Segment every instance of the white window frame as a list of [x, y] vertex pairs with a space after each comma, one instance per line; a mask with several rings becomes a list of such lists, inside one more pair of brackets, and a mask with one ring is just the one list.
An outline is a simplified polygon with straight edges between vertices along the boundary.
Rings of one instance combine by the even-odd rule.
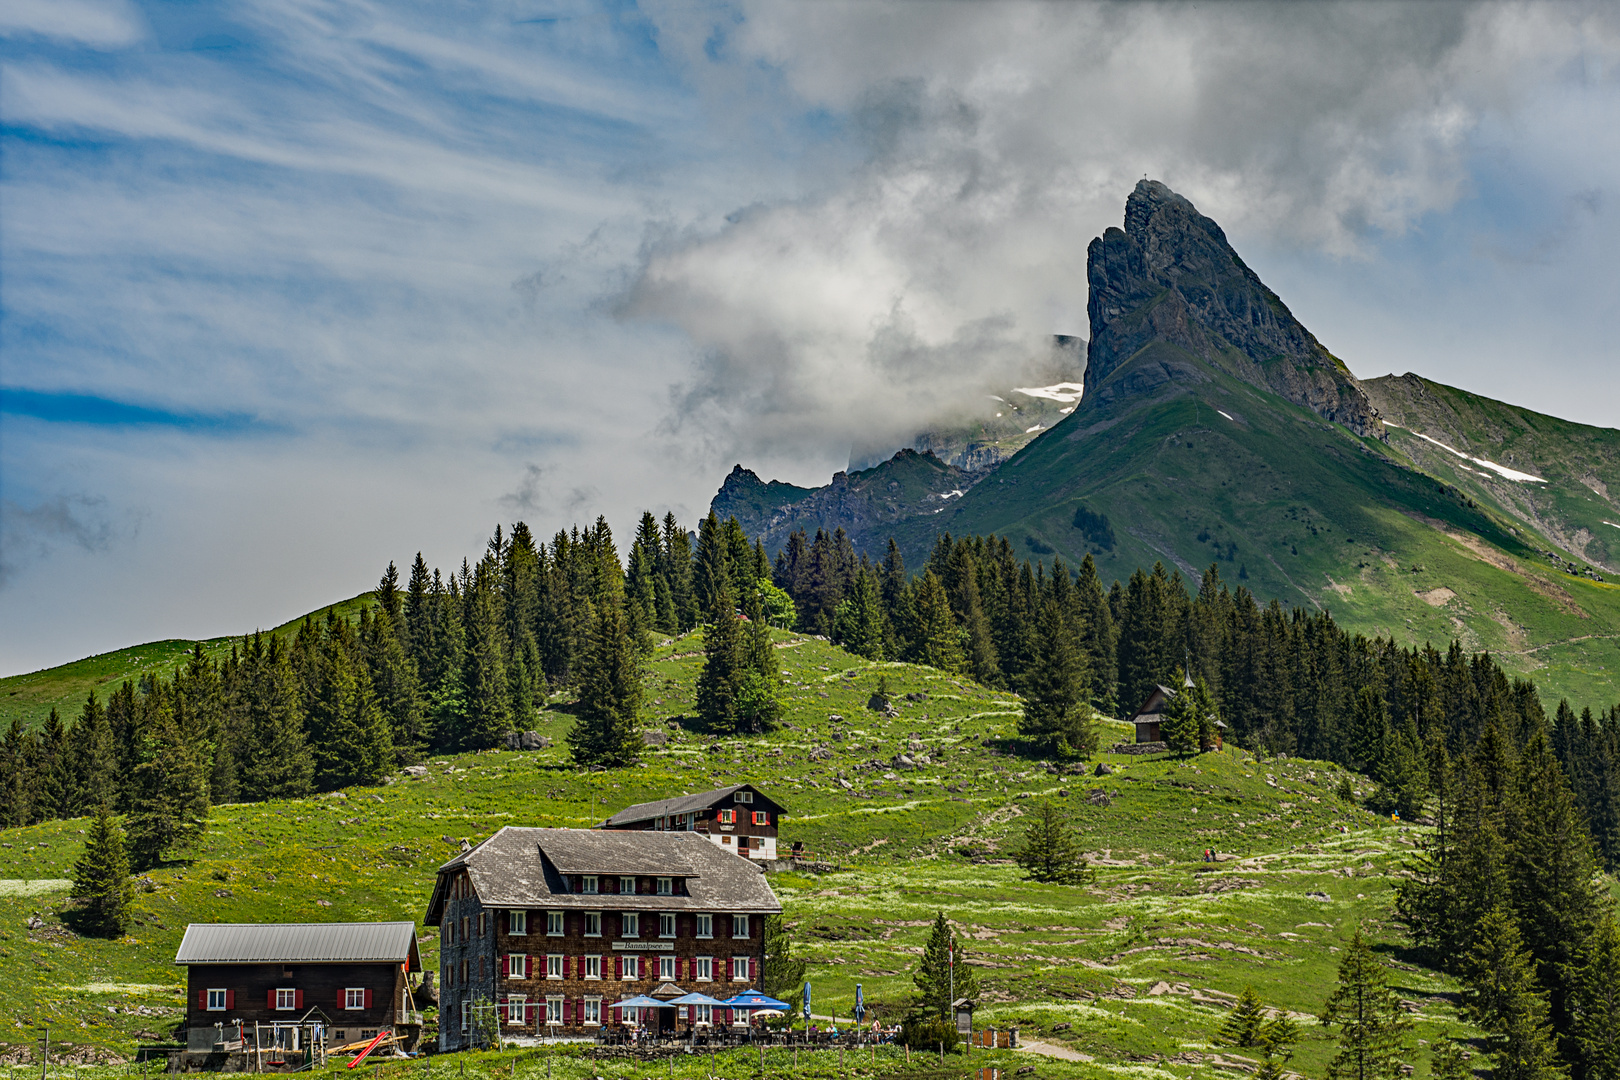
[[673, 895], [673, 879], [669, 877], [658, 877], [656, 889], [657, 895], [664, 896], [669, 896]]
[[[507, 979], [512, 980], [519, 980], [527, 978], [528, 959], [527, 954], [517, 953], [508, 953], [507, 958]], [[519, 961], [514, 972], [513, 961]]]
[[658, 960], [658, 980], [672, 982], [676, 979], [675, 968], [676, 958], [672, 955], [659, 955]]
[[733, 798], [734, 803], [743, 804], [751, 804], [753, 801], [753, 792], [749, 791], [735, 791]]
[[712, 1006], [703, 1004], [693, 1005], [694, 1015], [693, 1023], [708, 1023], [712, 1024]]
[[749, 982], [749, 956], [732, 956], [731, 961], [731, 982]]
[[545, 1012], [544, 1023], [549, 1026], [562, 1024], [563, 996], [548, 996], [545, 1000]]
[[584, 914], [584, 937], [602, 937], [602, 911], [589, 911]]
[[276, 996], [275, 1011], [295, 1011], [297, 1007], [297, 992], [295, 988], [279, 988], [275, 990]]
[[695, 965], [695, 971], [694, 980], [698, 982], [713, 982], [713, 957], [705, 956], [694, 957]]
[[713, 938], [713, 915], [709, 913], [699, 913], [696, 917], [697, 921], [696, 928], [696, 937], [702, 939]]
[[639, 912], [622, 912], [621, 917], [621, 936], [627, 938], [639, 938]]
[[636, 954], [627, 954], [623, 959], [621, 981], [636, 981], [640, 979], [640, 956]]
[[602, 998], [598, 997], [585, 997], [583, 1001], [583, 1016], [582, 1025], [600, 1026], [601, 1020]]
[[719, 824], [724, 825], [734, 825], [736, 822], [736, 811], [733, 809], [724, 809], [717, 812]]
[[460, 1005], [460, 1031], [462, 1035], [468, 1034], [470, 1030], [471, 1018], [471, 1000], [463, 1000]]
[[581, 893], [587, 895], [593, 895], [597, 894], [599, 890], [598, 883], [598, 877], [595, 875], [583, 875], [581, 878]]
[[599, 955], [587, 955], [583, 957], [584, 963], [584, 973], [583, 978], [587, 980], [600, 980], [602, 976], [601, 970], [603, 957]]
[[546, 954], [545, 961], [545, 979], [563, 979], [563, 954]]
[[621, 876], [619, 880], [619, 890], [621, 895], [632, 895], [636, 894], [636, 878], [632, 876]]
[[345, 1011], [361, 1010], [365, 1009], [365, 988], [345, 987]]
[[752, 824], [760, 826], [769, 826], [769, 816], [767, 811], [752, 811]]
[[546, 936], [561, 937], [564, 933], [564, 912], [548, 910], [546, 914]]
[[527, 911], [522, 909], [510, 909], [508, 913], [508, 936], [526, 936]]
[[[732, 917], [732, 938], [738, 940], [749, 940], [751, 936], [751, 917], [747, 915], [734, 915]], [[740, 927], [742, 933], [738, 932]]]
[[522, 1026], [525, 1022], [525, 1013], [527, 1002], [526, 994], [507, 995], [506, 1007], [508, 1026]]
[[677, 920], [674, 912], [661, 912], [658, 917], [659, 923], [659, 938], [672, 939], [677, 936]]
[[228, 990], [224, 988], [208, 988], [206, 992], [206, 1012], [227, 1011]]

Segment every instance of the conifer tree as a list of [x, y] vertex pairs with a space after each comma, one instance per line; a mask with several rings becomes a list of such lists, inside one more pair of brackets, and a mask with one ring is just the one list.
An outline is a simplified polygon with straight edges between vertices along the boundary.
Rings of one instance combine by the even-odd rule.
[[[406, 651], [398, 633], [399, 620], [383, 608], [372, 618], [363, 620], [360, 643], [379, 707], [387, 722], [394, 753], [404, 762], [416, 761], [426, 752], [428, 741], [426, 703], [415, 664]], [[513, 691], [514, 703], [532, 700], [527, 670], [521, 672]]]
[[642, 696], [638, 651], [629, 637], [622, 602], [609, 602], [602, 605], [580, 689], [579, 709], [574, 728], [567, 737], [576, 764], [616, 767], [631, 764], [637, 758], [641, 744], [637, 727]]
[[1080, 646], [1090, 672], [1092, 700], [1101, 708], [1110, 712], [1116, 708], [1116, 681], [1117, 665], [1115, 655], [1114, 628], [1106, 597], [1092, 555], [1088, 552], [1082, 560], [1076, 582], [1076, 598], [1080, 615]]
[[74, 866], [72, 895], [82, 905], [78, 920], [86, 933], [109, 938], [122, 936], [129, 925], [134, 894], [123, 831], [106, 804], [101, 804], [87, 834], [84, 850]]
[[788, 1002], [798, 997], [804, 982], [808, 961], [793, 957], [791, 936], [781, 915], [766, 915], [763, 932], [761, 973], [761, 990], [765, 994]]
[[1253, 986], [1245, 986], [1237, 1001], [1222, 1023], [1214, 1041], [1218, 1044], [1235, 1047], [1257, 1047], [1261, 1045], [1263, 1031], [1266, 1025], [1265, 1010]]
[[1452, 1037], [1449, 1032], [1443, 1032], [1432, 1044], [1430, 1059], [1430, 1080], [1473, 1080], [1473, 1073], [1468, 1064], [1470, 1056], [1461, 1043]]
[[1086, 675], [1083, 659], [1076, 645], [1074, 634], [1056, 600], [1049, 597], [1041, 605], [1034, 663], [1025, 677], [1023, 717], [1020, 722], [1020, 732], [1059, 757], [1079, 757], [1092, 753], [1096, 747], [1096, 736], [1090, 721]]
[[913, 1009], [917, 1015], [930, 1019], [947, 1019], [954, 1000], [978, 997], [978, 989], [976, 977], [966, 962], [966, 953], [942, 911], [937, 915], [913, 979], [915, 990]]
[[868, 660], [878, 661], [884, 658], [886, 629], [879, 584], [873, 571], [864, 567], [857, 573], [850, 594], [839, 604], [834, 620], [834, 640], [847, 650]]
[[756, 586], [750, 592], [744, 612], [748, 624], [742, 640], [742, 659], [744, 667], [737, 702], [738, 729], [755, 734], [773, 730], [781, 720], [783, 710], [779, 697], [781, 681], [780, 666], [775, 647], [772, 642], [759, 590]]
[[679, 524], [673, 513], [667, 513], [662, 523], [663, 570], [669, 581], [672, 602], [680, 631], [684, 632], [697, 626], [701, 618], [701, 609], [698, 604], [693, 582], [693, 560], [689, 534]]
[[121, 782], [116, 739], [106, 712], [92, 691], [88, 696], [74, 727], [74, 735], [78, 744], [77, 763], [77, 786], [74, 798], [74, 815], [81, 814], [103, 805], [110, 807], [117, 805]]
[[459, 748], [473, 750], [487, 749], [498, 745], [506, 732], [511, 730], [511, 697], [504, 637], [497, 607], [497, 597], [482, 564], [477, 580], [464, 586], [465, 628], [466, 641], [460, 665], [460, 699], [465, 712], [465, 723]]
[[1387, 970], [1369, 948], [1358, 929], [1339, 963], [1338, 985], [1325, 1004], [1320, 1023], [1339, 1026], [1338, 1052], [1327, 1065], [1327, 1080], [1394, 1080], [1401, 1075], [1401, 1068], [1408, 1050], [1403, 1038], [1412, 1025], [1389, 986]]
[[1169, 749], [1184, 755], [1194, 752], [1199, 746], [1200, 721], [1199, 708], [1202, 703], [1195, 694], [1195, 688], [1179, 668], [1171, 681], [1175, 689], [1160, 725], [1160, 736]]
[[1585, 1080], [1620, 1080], [1620, 932], [1612, 911], [1606, 913], [1596, 928], [1587, 938], [1571, 970], [1569, 980], [1571, 1017], [1570, 1042], [1575, 1073]]
[[1095, 876], [1087, 866], [1078, 839], [1069, 825], [1050, 802], [1043, 802], [1033, 815], [1020, 844], [1011, 854], [1014, 860], [1033, 881], [1061, 884], [1086, 884]]
[[41, 731], [36, 738], [37, 754], [35, 768], [37, 772], [34, 818], [41, 821], [62, 818], [70, 815], [76, 783], [74, 775], [75, 770], [66, 728], [57, 709], [52, 706]]
[[712, 733], [730, 733], [738, 731], [738, 707], [745, 669], [739, 624], [736, 616], [729, 572], [715, 573], [715, 584], [704, 630], [704, 663], [696, 684], [696, 707], [699, 716]]
[[333, 619], [328, 624], [317, 691], [310, 717], [310, 732], [315, 768], [315, 784], [322, 790], [379, 782], [394, 762], [386, 718], [379, 707], [367, 668], [352, 655], [357, 648], [348, 625]]
[[916, 662], [947, 672], [960, 672], [963, 666], [960, 638], [951, 610], [948, 597], [938, 577], [931, 569], [925, 571], [914, 587], [912, 601], [915, 611], [915, 637], [911, 648]]
[[131, 786], [131, 811], [126, 821], [131, 863], [139, 871], [159, 865], [165, 856], [189, 851], [206, 829], [209, 800], [207, 763], [198, 746], [186, 736], [189, 720], [185, 713], [185, 698], [156, 685], [146, 697], [140, 720], [141, 761], [135, 768]]
[[1547, 1080], [1560, 1074], [1546, 996], [1537, 988], [1533, 960], [1509, 914], [1500, 908], [1483, 918], [1477, 930], [1477, 942], [1462, 963], [1464, 985], [1463, 1003], [1465, 1013], [1487, 1032], [1487, 1041], [1493, 1060], [1493, 1080]]
[[314, 762], [307, 745], [297, 679], [281, 637], [257, 634], [244, 646], [241, 685], [232, 692], [236, 708], [243, 714], [254, 752], [244, 763], [242, 774], [243, 795], [252, 800], [290, 799], [305, 796], [313, 790]]

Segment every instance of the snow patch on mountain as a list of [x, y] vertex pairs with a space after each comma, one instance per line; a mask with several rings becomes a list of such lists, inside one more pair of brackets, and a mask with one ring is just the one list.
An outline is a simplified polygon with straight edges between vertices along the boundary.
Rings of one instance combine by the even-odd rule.
[[[1492, 470], [1503, 478], [1519, 482], [1547, 483], [1544, 478], [1509, 468], [1488, 460], [1463, 453], [1438, 440], [1411, 429], [1402, 429], [1417, 437], [1430, 443], [1465, 461], [1470, 461], [1484, 468]], [[1399, 425], [1385, 423], [1387, 427], [1399, 427]], [[1478, 470], [1466, 470], [1474, 472]]]
[[1036, 398], [1043, 398], [1066, 404], [1072, 404], [1080, 400], [1083, 392], [1083, 384], [1075, 382], [1061, 382], [1045, 387], [1023, 388], [1013, 388], [1013, 392]]

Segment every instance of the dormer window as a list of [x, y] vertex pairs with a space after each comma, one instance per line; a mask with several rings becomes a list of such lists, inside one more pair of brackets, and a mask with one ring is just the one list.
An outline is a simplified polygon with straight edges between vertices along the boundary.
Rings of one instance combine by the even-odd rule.
[[659, 877], [657, 880], [657, 895], [664, 896], [673, 895], [673, 882], [672, 878], [666, 877]]
[[741, 804], [751, 804], [753, 801], [753, 792], [749, 791], [738, 791], [734, 793], [734, 802]]
[[625, 876], [620, 878], [619, 890], [621, 894], [633, 894], [637, 892], [636, 883], [636, 877]]
[[598, 893], [598, 878], [594, 875], [581, 875], [579, 879], [580, 883], [580, 893], [590, 895]]

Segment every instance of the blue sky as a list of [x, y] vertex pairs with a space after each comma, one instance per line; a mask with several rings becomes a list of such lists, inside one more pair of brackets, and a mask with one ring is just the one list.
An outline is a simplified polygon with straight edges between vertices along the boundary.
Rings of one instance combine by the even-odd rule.
[[499, 523], [523, 518], [543, 534], [604, 512], [623, 531], [643, 508], [695, 518], [734, 461], [798, 483], [824, 482], [858, 440], [897, 440], [953, 403], [1023, 371], [1052, 332], [1083, 333], [1085, 243], [1119, 218], [1131, 184], [1144, 173], [1166, 181], [1222, 223], [1245, 257], [1323, 341], [1363, 376], [1409, 371], [1584, 422], [1614, 425], [1620, 406], [1613, 354], [1620, 142], [1620, 26], [1608, 5], [1153, 5], [881, 3], [344, 3], [315, 0], [169, 4], [108, 0], [13, 0], [0, 15], [0, 673], [22, 671], [146, 639], [243, 633], [369, 586], [389, 559], [455, 565]]

